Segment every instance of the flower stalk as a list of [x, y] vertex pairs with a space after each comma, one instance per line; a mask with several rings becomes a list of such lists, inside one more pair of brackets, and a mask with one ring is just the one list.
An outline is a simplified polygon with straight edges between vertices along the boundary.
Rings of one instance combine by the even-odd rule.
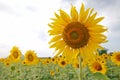
[[79, 69], [80, 73], [79, 80], [82, 80], [82, 58], [79, 52]]

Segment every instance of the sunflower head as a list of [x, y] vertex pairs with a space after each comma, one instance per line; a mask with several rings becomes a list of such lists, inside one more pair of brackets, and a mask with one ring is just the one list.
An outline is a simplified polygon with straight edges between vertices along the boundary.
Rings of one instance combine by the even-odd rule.
[[11, 49], [9, 58], [11, 58], [11, 60], [15, 62], [20, 61], [21, 57], [21, 52], [18, 47], [15, 46]]
[[64, 67], [67, 65], [67, 60], [63, 58], [59, 58], [61, 59], [58, 61], [59, 66]]
[[50, 75], [52, 76], [56, 75], [55, 74], [53, 70], [50, 70]]
[[107, 73], [106, 72], [106, 68], [105, 64], [100, 63], [102, 62], [96, 61], [92, 61], [94, 62], [89, 63], [89, 66], [90, 70], [94, 73], [99, 72], [103, 74]]
[[88, 29], [83, 25], [79, 22], [72, 22], [68, 24], [65, 28], [63, 32], [63, 39], [67, 45], [74, 49], [80, 48], [85, 46], [86, 45], [87, 45], [89, 38]]
[[0, 62], [4, 62], [5, 58], [0, 58]]
[[74, 68], [79, 68], [79, 63], [78, 59], [74, 59], [76, 60], [73, 60], [72, 65]]
[[36, 64], [37, 64], [39, 60], [38, 57], [37, 57], [35, 52], [31, 50], [28, 50], [25, 54], [25, 60], [23, 61], [27, 62], [25, 63], [29, 65]]
[[113, 52], [113, 53], [111, 57], [112, 62], [120, 66], [120, 52]]
[[11, 62], [8, 58], [4, 60], [4, 64], [5, 66], [9, 66], [11, 63]]
[[80, 9], [80, 12], [77, 11], [75, 6], [72, 6], [71, 8], [70, 15], [69, 15], [64, 11], [60, 9], [60, 11], [59, 9], [60, 14], [56, 14], [55, 12], [55, 18], [50, 18], [54, 21], [53, 22], [49, 24], [51, 30], [48, 31], [50, 35], [54, 36], [53, 37], [49, 43], [50, 44], [50, 48], [55, 48], [56, 56], [61, 55], [61, 54], [70, 59], [72, 59], [76, 57], [79, 53], [83, 56], [85, 56], [87, 57], [92, 55], [97, 52], [97, 49], [103, 49], [99, 44], [106, 42], [106, 36], [101, 33], [105, 32], [107, 29], [105, 27], [99, 24], [100, 21], [103, 20], [104, 17], [102, 17], [96, 18], [97, 13], [95, 11], [93, 14], [93, 9], [87, 8], [89, 9], [85, 9], [84, 5], [83, 3]]
[[51, 62], [55, 64], [57, 63], [57, 58], [53, 58], [55, 57], [51, 58]]

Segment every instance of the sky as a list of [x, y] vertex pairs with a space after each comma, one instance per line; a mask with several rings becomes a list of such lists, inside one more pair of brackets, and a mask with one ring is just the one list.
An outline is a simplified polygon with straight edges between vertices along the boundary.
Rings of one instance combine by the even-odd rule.
[[82, 2], [83, 3], [84, 3], [86, 8], [94, 8], [94, 10], [98, 12], [98, 16], [103, 16], [106, 18], [100, 23], [103, 25], [107, 27], [108, 29], [108, 31], [104, 34], [107, 36], [108, 42], [101, 45], [106, 48], [107, 48], [109, 52], [116, 51], [120, 51], [120, 41], [119, 43], [120, 37], [120, 26], [119, 28], [120, 22], [120, 9], [119, 11], [120, 5], [120, 0], [76, 0], [51, 0], [27, 0], [0, 0], [0, 57], [6, 57], [10, 54], [10, 50], [11, 50], [13, 46], [17, 46], [21, 51], [23, 55], [27, 50], [34, 50], [37, 54], [37, 56], [42, 57], [50, 57], [54, 56], [54, 49], [50, 49], [49, 46], [48, 42], [49, 42], [51, 38], [48, 33], [49, 28], [48, 23], [52, 22], [51, 21], [50, 18], [54, 17], [54, 12], [58, 12], [59, 9], [63, 9], [64, 10], [68, 13], [70, 13], [70, 10], [71, 4], [76, 6], [76, 9], [79, 10]]

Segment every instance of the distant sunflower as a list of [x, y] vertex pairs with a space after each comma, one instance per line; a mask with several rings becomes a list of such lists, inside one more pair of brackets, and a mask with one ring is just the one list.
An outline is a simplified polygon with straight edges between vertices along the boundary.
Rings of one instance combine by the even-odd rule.
[[67, 65], [67, 60], [63, 58], [59, 58], [61, 59], [58, 61], [59, 66], [64, 67]]
[[26, 52], [25, 55], [25, 60], [24, 60], [26, 64], [30, 65], [35, 64], [37, 64], [39, 61], [38, 57], [37, 57], [35, 52], [31, 50], [30, 50]]
[[50, 70], [50, 75], [52, 76], [56, 75], [55, 74], [53, 70]]
[[75, 68], [79, 68], [79, 61], [80, 60], [76, 59], [74, 61], [73, 59], [72, 66]]
[[0, 62], [4, 62], [5, 58], [0, 58]]
[[51, 59], [47, 58], [43, 61], [46, 61], [43, 63], [48, 64], [51, 62]]
[[8, 58], [4, 60], [4, 64], [5, 66], [9, 66], [11, 63], [10, 58], [9, 60]]
[[[51, 30], [48, 31], [50, 36], [51, 35], [54, 36], [49, 43], [50, 44], [50, 48], [55, 48], [56, 53], [56, 57], [57, 56], [61, 54], [69, 59], [71, 59], [75, 57], [76, 57], [80, 52], [82, 56], [88, 56], [89, 54], [90, 58], [94, 52], [95, 54], [97, 51], [97, 49], [104, 49], [98, 44], [100, 44], [107, 41], [106, 38], [106, 36], [102, 34], [103, 32], [107, 30], [105, 27], [99, 24], [98, 23], [103, 20], [104, 17], [102, 17], [96, 18], [97, 12], [93, 13], [93, 9], [87, 8], [89, 9], [85, 9], [84, 6], [84, 4], [82, 4], [79, 14], [78, 11], [77, 12], [76, 7], [74, 6], [71, 7], [71, 11], [70, 16], [64, 11], [60, 9], [60, 15], [55, 13], [56, 18], [50, 18], [54, 21], [52, 23], [48, 24], [50, 26]], [[85, 55], [86, 54], [88, 55]]]
[[120, 52], [113, 52], [112, 56], [111, 57], [112, 62], [113, 62], [118, 65], [120, 66]]
[[89, 66], [90, 70], [94, 73], [99, 72], [103, 74], [107, 73], [106, 72], [106, 68], [105, 64], [100, 63], [102, 62], [96, 61], [91, 61], [93, 62], [89, 63]]
[[24, 64], [25, 66], [26, 63], [25, 59], [24, 61], [23, 59], [22, 64]]
[[21, 57], [21, 52], [18, 47], [15, 46], [11, 49], [9, 59], [10, 57], [12, 61], [15, 62], [20, 61]]
[[55, 68], [57, 73], [59, 72], [59, 68], [57, 67]]
[[110, 56], [107, 54], [103, 54], [101, 55], [103, 59], [108, 60], [106, 59], [110, 59]]
[[57, 58], [52, 57], [54, 58], [51, 59], [52, 63], [56, 64], [57, 62]]
[[101, 64], [106, 64], [106, 56], [102, 55], [103, 56], [99, 55], [96, 55], [95, 57], [96, 61], [103, 63]]

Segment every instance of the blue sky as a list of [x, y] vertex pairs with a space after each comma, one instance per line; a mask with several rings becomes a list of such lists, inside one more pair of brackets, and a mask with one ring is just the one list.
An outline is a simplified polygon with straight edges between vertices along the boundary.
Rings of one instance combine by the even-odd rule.
[[109, 52], [114, 51], [119, 51], [120, 49], [120, 42], [119, 44], [120, 36], [120, 26], [119, 28], [120, 22], [120, 12], [119, 8], [120, 2], [119, 0], [95, 0], [53, 0], [55, 1], [47, 0], [41, 0], [43, 1], [37, 0], [0, 0], [0, 57], [7, 57], [9, 54], [9, 52], [13, 46], [18, 46], [20, 50], [21, 50], [23, 54], [28, 50], [34, 50], [37, 54], [38, 56], [43, 57], [48, 57], [53, 56], [54, 49], [50, 49], [49, 46], [48, 42], [51, 38], [50, 36], [49, 38], [48, 32], [49, 28], [47, 24], [51, 21], [50, 18], [53, 17], [54, 17], [54, 12], [58, 12], [58, 11], [60, 8], [64, 10], [69, 13], [69, 12], [71, 5], [71, 4], [75, 5], [77, 9], [79, 9], [81, 5], [82, 1], [84, 3], [86, 8], [91, 7], [89, 8], [93, 8], [98, 12], [98, 16], [103, 16], [106, 18], [100, 23], [102, 24], [108, 28], [108, 30], [105, 34], [108, 38], [109, 42], [102, 44], [102, 46], [110, 50], [109, 51]]

